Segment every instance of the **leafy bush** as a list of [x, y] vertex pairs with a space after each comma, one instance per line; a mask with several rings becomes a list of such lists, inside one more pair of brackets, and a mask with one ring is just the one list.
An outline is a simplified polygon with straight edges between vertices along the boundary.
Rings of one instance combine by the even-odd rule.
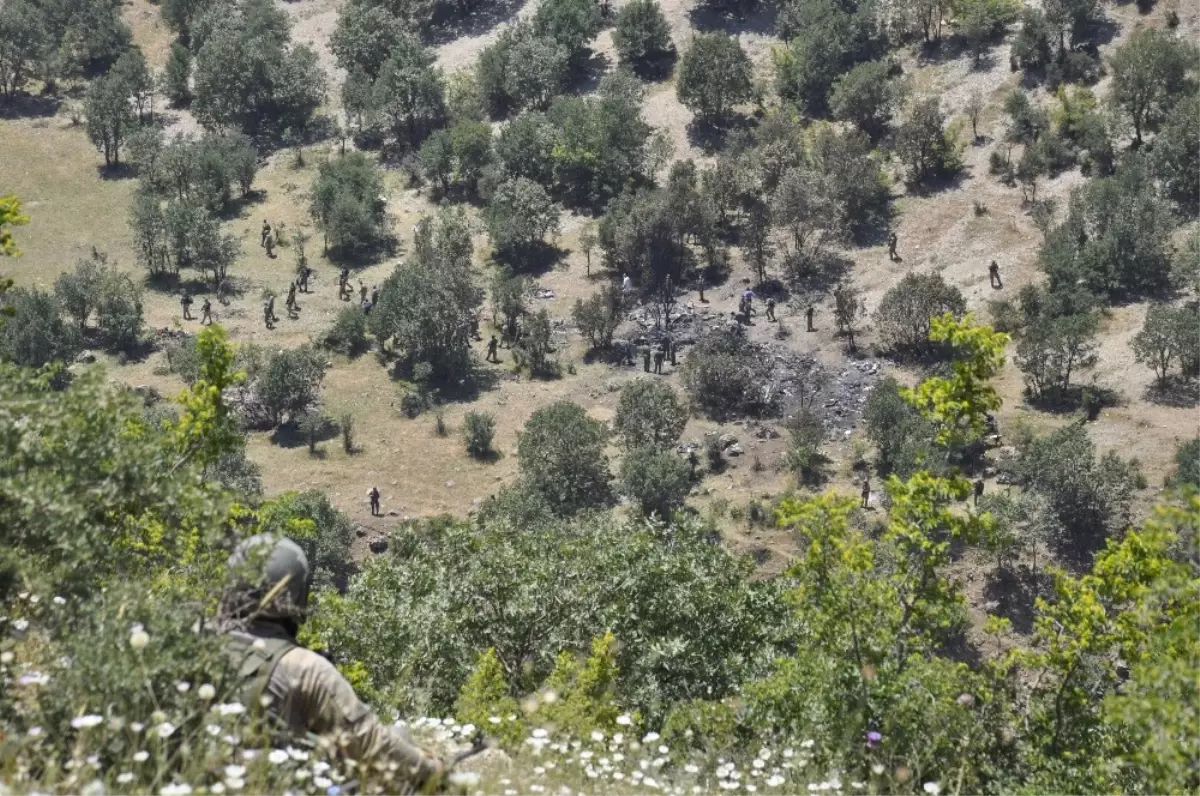
[[835, 80], [830, 99], [830, 106], [835, 118], [857, 125], [864, 132], [874, 137], [880, 137], [887, 129], [896, 105], [901, 98], [901, 87], [891, 79], [892, 64], [882, 60], [861, 63]]
[[659, 62], [674, 52], [669, 27], [657, 0], [633, 0], [619, 9], [613, 34], [613, 43], [622, 64], [642, 73], [654, 73]]
[[611, 285], [602, 288], [586, 300], [577, 299], [572, 311], [572, 318], [582, 335], [587, 336], [592, 349], [606, 349], [611, 346], [613, 337], [624, 317], [624, 296], [619, 288]]
[[318, 589], [343, 585], [354, 568], [350, 558], [350, 544], [354, 537], [354, 526], [347, 516], [335, 507], [324, 493], [313, 490], [301, 492], [287, 492], [266, 502], [258, 511], [263, 532], [286, 535], [298, 543], [305, 551], [312, 574], [312, 587]]
[[23, 366], [39, 367], [54, 362], [70, 362], [80, 349], [80, 336], [77, 328], [63, 321], [60, 307], [53, 294], [34, 289], [18, 288], [6, 291], [1, 300], [10, 314], [0, 325], [0, 360]]
[[1152, 305], [1147, 311], [1143, 326], [1132, 340], [1131, 346], [1138, 362], [1152, 368], [1161, 384], [1167, 383], [1172, 363], [1178, 359], [1183, 376], [1195, 375], [1200, 358], [1196, 350], [1196, 342], [1200, 337], [1200, 304], [1192, 302], [1179, 306], [1160, 304]]
[[946, 284], [941, 275], [936, 273], [926, 274], [909, 273], [884, 295], [875, 314], [875, 321], [882, 343], [896, 351], [920, 349], [928, 346], [932, 319], [948, 312], [960, 317], [966, 310], [965, 299], [957, 288]]
[[961, 144], [957, 139], [957, 129], [953, 126], [947, 127], [945, 117], [940, 108], [940, 100], [935, 97], [918, 100], [911, 109], [907, 118], [897, 129], [895, 143], [896, 153], [908, 169], [908, 177], [911, 182], [920, 184], [932, 179], [941, 178], [954, 173], [961, 167]]
[[563, 88], [569, 72], [570, 53], [567, 48], [550, 38], [538, 35], [530, 24], [517, 24], [506, 28], [497, 41], [486, 48], [480, 55], [476, 65], [476, 78], [484, 101], [493, 117], [502, 118], [511, 112], [526, 109], [544, 109]]
[[441, 72], [433, 66], [437, 57], [414, 34], [404, 32], [392, 46], [373, 83], [370, 100], [372, 113], [386, 124], [396, 138], [411, 147], [418, 147], [427, 134], [442, 124], [446, 112], [444, 83]]
[[536, 34], [555, 42], [567, 52], [569, 61], [577, 67], [586, 57], [586, 45], [599, 33], [602, 23], [601, 10], [596, 0], [544, 0], [538, 7], [532, 21]]
[[482, 459], [492, 454], [492, 446], [495, 430], [495, 420], [493, 416], [487, 413], [471, 411], [466, 414], [464, 418], [463, 434], [465, 439], [467, 452], [473, 457]]
[[142, 290], [126, 273], [112, 272], [104, 277], [96, 304], [97, 325], [105, 346], [114, 351], [130, 351], [140, 343], [143, 324]]
[[726, 118], [734, 105], [750, 99], [752, 91], [750, 62], [737, 39], [720, 32], [698, 35], [680, 60], [676, 84], [676, 92], [680, 102], [693, 111], [705, 122], [714, 123]]
[[1195, 44], [1181, 39], [1169, 32], [1150, 28], [1142, 28], [1134, 31], [1124, 43], [1115, 50], [1109, 62], [1113, 78], [1109, 100], [1115, 108], [1125, 112], [1134, 129], [1135, 141], [1140, 145], [1144, 130], [1156, 130], [1161, 122], [1169, 118], [1176, 104], [1185, 97], [1196, 95], [1196, 84], [1192, 76], [1199, 53]]
[[766, 398], [762, 386], [770, 371], [770, 365], [763, 357], [759, 349], [743, 337], [729, 332], [718, 331], [709, 334], [699, 340], [682, 364], [681, 371], [682, 382], [694, 405], [716, 418], [737, 414], [750, 414], [759, 413], [767, 409]]
[[908, 477], [920, 469], [938, 471], [938, 457], [931, 455], [935, 450], [934, 428], [900, 393], [901, 385], [889, 376], [877, 384], [867, 398], [863, 415], [868, 438], [876, 445], [878, 453], [877, 467], [882, 474], [896, 473], [900, 477]]
[[680, 405], [674, 389], [659, 381], [641, 379], [629, 383], [622, 389], [614, 421], [615, 430], [622, 439], [622, 445], [628, 452], [643, 447], [649, 447], [659, 450], [668, 450], [677, 442], [686, 424], [688, 415], [686, 408]]
[[672, 451], [647, 445], [628, 450], [620, 464], [619, 475], [622, 492], [634, 502], [645, 516], [655, 515], [661, 518], [668, 518], [673, 510], [681, 507], [690, 487], [690, 468], [687, 462]]
[[1094, 339], [1098, 318], [1089, 314], [1075, 314], [1057, 317], [1041, 318], [1023, 331], [1019, 338], [1015, 360], [1025, 377], [1026, 388], [1030, 396], [1041, 401], [1060, 400], [1069, 393], [1071, 376], [1078, 371], [1094, 366], [1098, 358]]
[[322, 345], [328, 349], [352, 357], [356, 356], [366, 351], [368, 347], [367, 332], [367, 316], [359, 307], [344, 307], [338, 313], [331, 328], [326, 332], [322, 340]]
[[[548, 677], [560, 652], [588, 650], [597, 628], [610, 628], [615, 638], [631, 640], [618, 646], [616, 692], [624, 706], [652, 721], [678, 700], [706, 695], [719, 700], [771, 657], [772, 642], [783, 618], [775, 587], [750, 581], [751, 562], [731, 555], [694, 521], [681, 521], [667, 528], [590, 514], [566, 524], [525, 523], [500, 516], [476, 523], [441, 521], [401, 528], [392, 538], [393, 555], [373, 558], [351, 583], [344, 601], [328, 606], [322, 601], [317, 618], [330, 651], [363, 662], [389, 703], [438, 711], [450, 709], [480, 656], [490, 648], [501, 663], [508, 694], [532, 694]], [[435, 647], [421, 646], [419, 638], [440, 638]], [[555, 594], [552, 611], [546, 612], [546, 594]], [[509, 621], [494, 622], [496, 611], [502, 611]], [[631, 643], [635, 639], [658, 639], [657, 643]]]
[[607, 500], [609, 475], [607, 459], [604, 453], [607, 431], [603, 424], [588, 417], [582, 407], [567, 401], [560, 401], [536, 410], [527, 421], [518, 444], [518, 461], [522, 477], [530, 487], [540, 493], [555, 510], [563, 514], [602, 504]]
[[1165, 194], [1173, 200], [1181, 211], [1194, 217], [1200, 212], [1200, 197], [1195, 187], [1200, 184], [1200, 154], [1195, 144], [1200, 138], [1200, 98], [1194, 94], [1180, 100], [1173, 112], [1168, 116], [1162, 129], [1155, 139], [1152, 159], [1154, 173], [1161, 183]]
[[1179, 486], [1189, 485], [1200, 488], [1200, 436], [1185, 441], [1178, 444], [1174, 455], [1175, 471], [1171, 479], [1174, 485]]
[[101, 291], [101, 287], [108, 273], [106, 258], [91, 258], [78, 260], [73, 271], [63, 273], [55, 280], [54, 293], [64, 311], [76, 321], [81, 331], [85, 328], [88, 320], [95, 309]]
[[558, 233], [560, 210], [539, 184], [525, 177], [515, 177], [504, 181], [495, 188], [485, 213], [485, 217], [492, 242], [499, 252], [519, 255], [544, 242], [547, 233]]
[[801, 409], [786, 419], [785, 425], [788, 431], [790, 447], [784, 456], [786, 466], [792, 471], [805, 483], [819, 482], [822, 478], [824, 468], [829, 459], [821, 453], [820, 448], [826, 437], [826, 431], [823, 419], [812, 409]]
[[255, 383], [255, 391], [273, 423], [278, 426], [287, 418], [296, 419], [317, 401], [327, 365], [324, 354], [307, 345], [295, 349], [281, 350], [268, 358], [262, 371]]
[[362, 152], [352, 152], [345, 155], [327, 160], [320, 165], [312, 191], [311, 213], [324, 233], [327, 248], [349, 253], [372, 248], [382, 243], [387, 233], [382, 173]]

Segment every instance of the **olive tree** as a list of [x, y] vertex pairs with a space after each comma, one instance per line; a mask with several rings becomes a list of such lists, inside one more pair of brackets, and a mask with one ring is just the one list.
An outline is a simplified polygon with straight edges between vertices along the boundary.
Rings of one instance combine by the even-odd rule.
[[946, 119], [940, 107], [940, 101], [936, 96], [917, 100], [906, 118], [896, 131], [895, 144], [896, 153], [907, 168], [909, 180], [917, 184], [955, 172], [961, 167], [960, 146], [953, 127], [947, 128]]
[[672, 511], [682, 506], [691, 485], [690, 468], [687, 462], [674, 452], [661, 450], [652, 446], [645, 446], [629, 450], [622, 459], [619, 469], [620, 486], [623, 493], [632, 500], [645, 515], [667, 519]]
[[327, 366], [325, 354], [306, 345], [298, 348], [278, 351], [267, 359], [253, 386], [273, 425], [279, 425], [286, 419], [296, 420], [317, 401]]
[[311, 214], [324, 234], [325, 248], [349, 253], [375, 247], [382, 243], [387, 234], [382, 175], [378, 167], [361, 152], [351, 152], [321, 163], [313, 185], [311, 205]]
[[412, 34], [406, 34], [395, 42], [387, 58], [380, 67], [372, 89], [372, 108], [388, 125], [395, 136], [412, 148], [418, 146], [427, 134], [442, 123], [446, 113], [444, 80], [440, 71], [434, 65], [436, 56]]
[[674, 49], [668, 24], [657, 0], [633, 0], [621, 7], [617, 14], [615, 28], [613, 32], [613, 42], [622, 64], [642, 73], [652, 73], [657, 64], [673, 53]]
[[621, 288], [610, 285], [604, 287], [587, 299], [577, 299], [572, 310], [572, 318], [579, 330], [588, 340], [593, 349], [606, 349], [611, 346], [613, 337], [625, 314], [625, 298]]
[[1200, 305], [1192, 302], [1184, 305], [1155, 304], [1148, 308], [1143, 326], [1133, 338], [1131, 346], [1137, 361], [1153, 369], [1161, 386], [1167, 383], [1172, 365], [1178, 361], [1185, 376], [1194, 375], [1195, 367], [1200, 356], [1197, 351], [1200, 334]]
[[104, 155], [106, 167], [120, 164], [120, 150], [138, 123], [129, 104], [125, 83], [117, 76], [109, 74], [94, 80], [88, 88], [85, 104], [85, 112], [87, 119], [87, 133], [91, 141]]
[[28, 367], [39, 367], [54, 362], [67, 362], [75, 356], [80, 346], [80, 336], [77, 327], [64, 321], [61, 308], [53, 294], [34, 289], [17, 288], [6, 291], [2, 299], [8, 315], [0, 326], [0, 360]]
[[960, 317], [966, 310], [965, 298], [957, 288], [947, 284], [938, 273], [927, 274], [909, 273], [884, 295], [875, 314], [875, 321], [882, 342], [887, 346], [898, 351], [923, 348], [928, 344], [932, 318], [949, 312]]
[[1058, 317], [1042, 318], [1023, 331], [1018, 342], [1015, 360], [1025, 377], [1026, 387], [1031, 398], [1042, 401], [1060, 400], [1069, 393], [1071, 376], [1081, 370], [1093, 367], [1098, 359], [1094, 338], [1097, 324], [1096, 316], [1089, 314], [1076, 314]]
[[902, 86], [891, 77], [891, 65], [882, 59], [859, 64], [835, 80], [830, 101], [830, 106], [836, 118], [853, 124], [873, 138], [878, 138], [886, 132], [896, 107], [902, 96]]
[[506, 180], [498, 185], [493, 192], [485, 214], [488, 229], [493, 245], [502, 253], [518, 254], [529, 251], [543, 242], [548, 233], [558, 234], [560, 210], [538, 183], [523, 177], [514, 177]]
[[62, 273], [55, 281], [54, 292], [63, 310], [76, 321], [80, 330], [84, 329], [97, 304], [102, 286], [108, 273], [107, 258], [102, 256], [79, 260], [72, 271]]
[[1195, 45], [1179, 39], [1170, 32], [1149, 28], [1142, 28], [1133, 32], [1111, 57], [1112, 85], [1109, 96], [1109, 102], [1127, 116], [1134, 130], [1134, 141], [1141, 145], [1144, 130], [1155, 130], [1161, 122], [1167, 119], [1175, 105], [1185, 97], [1194, 95], [1196, 88], [1192, 74], [1200, 54]]

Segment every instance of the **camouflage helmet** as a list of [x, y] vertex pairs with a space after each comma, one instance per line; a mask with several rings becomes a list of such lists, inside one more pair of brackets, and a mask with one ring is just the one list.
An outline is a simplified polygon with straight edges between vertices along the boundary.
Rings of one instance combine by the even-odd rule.
[[253, 536], [240, 543], [228, 561], [233, 581], [226, 595], [226, 604], [230, 613], [241, 618], [293, 619], [302, 620], [307, 607], [311, 573], [305, 551], [291, 539], [263, 533]]

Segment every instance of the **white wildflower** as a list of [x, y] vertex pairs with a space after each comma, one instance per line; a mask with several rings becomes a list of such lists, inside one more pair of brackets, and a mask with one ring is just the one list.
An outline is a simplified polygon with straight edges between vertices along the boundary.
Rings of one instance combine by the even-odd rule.
[[[314, 776], [313, 781], [314, 786], [319, 789], [326, 790], [333, 784], [331, 779], [321, 776]], [[450, 778], [454, 778], [452, 774]]]
[[811, 739], [807, 739], [800, 744], [802, 748], [806, 749], [810, 749], [815, 745], [815, 741]]
[[5, 651], [0, 654], [0, 664], [7, 665], [12, 663], [15, 657], [13, 652], [9, 651]]
[[499, 724], [503, 720], [498, 716], [489, 716], [489, 722], [493, 724]]
[[535, 728], [531, 734], [534, 738], [543, 739], [548, 736], [548, 732], [543, 728]]
[[241, 790], [245, 784], [244, 779], [239, 777], [228, 777], [224, 780], [224, 784], [231, 790]]
[[57, 605], [62, 605], [66, 603], [66, 599], [61, 596], [56, 595], [53, 599], [53, 603]]
[[185, 783], [179, 783], [163, 787], [159, 792], [160, 796], [189, 796], [192, 792], [191, 786]]
[[755, 769], [761, 769], [765, 767], [765, 761], [761, 758], [756, 758], [751, 765]]
[[131, 647], [135, 650], [142, 650], [148, 645], [150, 638], [148, 634], [139, 627], [131, 633], [129, 641]]
[[13, 628], [16, 632], [21, 633], [25, 632], [28, 628], [29, 624], [28, 620], [24, 619], [18, 619], [13, 622]]
[[279, 749], [273, 749], [268, 755], [268, 761], [274, 765], [279, 765], [285, 763], [288, 759], [288, 754], [286, 751]]
[[106, 789], [103, 782], [100, 780], [93, 780], [83, 787], [80, 792], [82, 796], [104, 796]]
[[449, 777], [451, 785], [456, 785], [460, 788], [474, 788], [474, 786], [479, 784], [479, 774], [473, 771], [456, 771], [451, 773]]
[[149, 753], [144, 750], [140, 750], [133, 755], [132, 758], [135, 762], [145, 762], [149, 757]]
[[757, 790], [756, 786], [748, 783], [744, 786], [748, 792], [753, 793]]
[[669, 753], [669, 748], [665, 745], [660, 745], [658, 748], [658, 753], [661, 755], [665, 755]]
[[231, 764], [224, 767], [224, 773], [227, 778], [239, 778], [244, 776], [246, 772], [245, 766]]
[[690, 763], [684, 766], [684, 771], [690, 774], [695, 774], [699, 772], [699, 768], [695, 765]]
[[785, 782], [785, 778], [777, 774], [774, 774], [766, 780], [766, 785], [773, 788], [778, 787]]
[[624, 743], [624, 734], [619, 732], [613, 735], [612, 741], [614, 745], [619, 745]]
[[36, 672], [28, 672], [19, 676], [17, 680], [18, 684], [22, 686], [36, 685], [37, 686], [44, 686], [50, 682], [50, 677], [42, 673]]
[[533, 769], [534, 774], [538, 776], [544, 775], [546, 770], [544, 766], [538, 766]]
[[209, 724], [205, 726], [205, 730], [211, 737], [215, 737], [219, 735], [221, 731], [220, 726], [215, 724]]
[[244, 749], [241, 753], [241, 758], [245, 761], [251, 761], [258, 758], [258, 750], [252, 749]]
[[737, 781], [723, 780], [718, 783], [720, 788], [727, 790], [733, 790], [739, 787]]
[[155, 732], [159, 738], [165, 739], [171, 736], [177, 729], [175, 725], [168, 721], [164, 721], [155, 728]]
[[599, 743], [605, 739], [605, 736], [603, 732], [597, 730], [593, 730], [590, 736], [592, 741]]
[[653, 742], [659, 740], [660, 736], [657, 732], [649, 732], [643, 737], [642, 742], [648, 744]]
[[223, 783], [218, 782], [210, 786], [210, 792], [216, 796], [221, 796], [225, 793], [226, 789]]
[[613, 780], [620, 781], [624, 779], [624, 774], [621, 772], [614, 772], [612, 775]]
[[153, 725], [161, 724], [167, 720], [166, 714], [160, 710], [156, 710], [151, 713], [150, 720]]
[[294, 748], [289, 746], [286, 751], [289, 756], [294, 760], [302, 762], [309, 760], [309, 755], [307, 751]]
[[923, 791], [931, 796], [936, 796], [940, 793], [941, 787], [939, 783], [932, 781], [923, 783]]
[[33, 737], [35, 738], [41, 736], [43, 732], [42, 726], [34, 726], [29, 729], [28, 733], [27, 733], [29, 737]]
[[874, 763], [871, 767], [871, 773], [877, 776], [882, 775], [885, 769], [884, 765], [880, 763]]
[[512, 789], [505, 789], [503, 792], [505, 796], [517, 796], [517, 791]]
[[76, 729], [86, 729], [94, 727], [103, 722], [103, 718], [95, 714], [89, 714], [76, 717], [71, 721], [71, 726]]
[[631, 717], [627, 714], [621, 714], [615, 720], [618, 725], [623, 726], [628, 726], [632, 725], [632, 721]]
[[302, 782], [308, 779], [311, 775], [308, 769], [302, 768], [296, 770], [293, 775], [296, 780]]
[[191, 686], [190, 682], [184, 681], [178, 681], [175, 686], [177, 691], [182, 694], [186, 693], [190, 690]]
[[217, 712], [222, 716], [226, 716], [239, 715], [245, 712], [245, 706], [239, 702], [222, 703], [216, 706]]
[[116, 778], [117, 784], [124, 785], [129, 783], [133, 781], [134, 775], [130, 772], [121, 772]]
[[145, 725], [140, 722], [132, 722], [130, 725], [130, 729], [135, 733], [139, 733], [143, 730]]
[[534, 784], [529, 786], [530, 791], [536, 793], [540, 793], [544, 791], [544, 787], [540, 785]]

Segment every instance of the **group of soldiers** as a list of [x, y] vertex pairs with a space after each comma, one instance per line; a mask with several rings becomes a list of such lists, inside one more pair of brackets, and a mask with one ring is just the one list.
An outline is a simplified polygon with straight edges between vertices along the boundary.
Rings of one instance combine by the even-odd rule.
[[[195, 320], [191, 314], [191, 310], [194, 300], [186, 289], [181, 295], [180, 302], [184, 320]], [[213, 321], [211, 300], [206, 296], [201, 307], [201, 316], [200, 321], [202, 325], [210, 325]]]

